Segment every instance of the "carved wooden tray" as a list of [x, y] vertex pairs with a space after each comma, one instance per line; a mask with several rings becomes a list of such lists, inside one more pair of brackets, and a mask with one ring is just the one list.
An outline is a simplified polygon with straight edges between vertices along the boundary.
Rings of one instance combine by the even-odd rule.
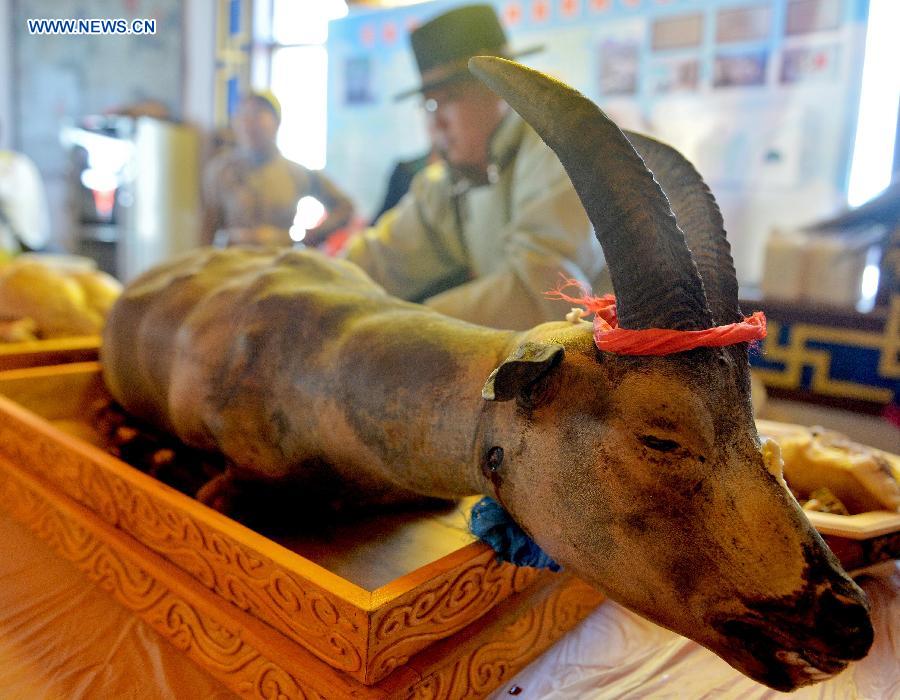
[[872, 511], [850, 515], [839, 515], [827, 513], [807, 512], [809, 519], [838, 558], [845, 569], [852, 571], [893, 559], [900, 559], [900, 513], [885, 511]]
[[[305, 540], [290, 543], [302, 555], [223, 516], [112, 457], [79, 437], [79, 419], [105, 391], [95, 362], [0, 372], [0, 489], [0, 505], [228, 686], [247, 697], [478, 697], [491, 691], [582, 619], [603, 596], [573, 577], [498, 563], [491, 551], [465, 533], [462, 510], [423, 514], [418, 523], [408, 514], [392, 521], [381, 518], [357, 529], [356, 540], [335, 527], [332, 542]], [[365, 562], [382, 562], [374, 575]]]
[[81, 336], [75, 337], [12, 343], [0, 343], [0, 370], [5, 370], [61, 364], [65, 363], [95, 361], [98, 357], [100, 341], [99, 336]]

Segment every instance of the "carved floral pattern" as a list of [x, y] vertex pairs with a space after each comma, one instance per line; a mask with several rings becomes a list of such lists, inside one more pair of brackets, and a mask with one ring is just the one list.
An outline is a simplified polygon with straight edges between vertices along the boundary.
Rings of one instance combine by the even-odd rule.
[[497, 561], [494, 551], [484, 551], [463, 571], [453, 571], [438, 579], [423, 591], [418, 589], [385, 611], [378, 611], [373, 617], [372, 657], [369, 664], [371, 680], [379, 680], [409, 660], [410, 656], [433, 642], [456, 632], [487, 612], [504, 598], [527, 587], [539, 576], [539, 570], [515, 566]]
[[466, 653], [434, 671], [415, 686], [408, 697], [418, 700], [457, 700], [481, 698], [490, 693], [570, 629], [603, 599], [602, 594], [578, 581], [570, 580], [567, 585], [557, 585], [550, 594], [513, 621], [492, 635], [492, 640], [485, 644], [474, 646]]

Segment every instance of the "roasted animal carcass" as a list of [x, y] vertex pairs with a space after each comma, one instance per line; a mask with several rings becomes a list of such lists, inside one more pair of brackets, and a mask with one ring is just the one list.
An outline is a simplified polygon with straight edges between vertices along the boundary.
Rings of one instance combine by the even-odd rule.
[[[112, 310], [103, 341], [104, 376], [114, 396], [130, 411], [200, 447], [220, 449], [234, 464], [231, 475], [203, 488], [211, 502], [229, 479], [292, 479], [309, 500], [340, 492], [354, 499], [388, 502], [428, 495], [449, 498], [477, 493], [493, 496], [553, 559], [635, 611], [712, 649], [743, 673], [783, 691], [826, 678], [867, 653], [873, 635], [865, 594], [848, 578], [783, 483], [778, 447], [759, 440], [752, 414], [746, 343], [648, 358], [598, 351], [589, 323], [561, 321], [518, 333], [473, 326], [391, 297], [355, 267], [307, 251], [201, 250], [150, 271], [130, 285]], [[645, 137], [623, 133], [586, 98], [547, 77], [502, 59], [480, 58], [472, 61], [473, 71], [507, 99], [558, 154], [589, 213], [611, 269], [620, 328], [698, 330], [741, 320], [734, 269], [716, 202], [691, 166], [676, 151]]]

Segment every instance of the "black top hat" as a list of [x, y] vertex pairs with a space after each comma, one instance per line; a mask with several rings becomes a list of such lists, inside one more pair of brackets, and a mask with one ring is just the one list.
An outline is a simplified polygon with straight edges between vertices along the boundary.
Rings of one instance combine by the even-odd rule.
[[422, 81], [420, 86], [403, 92], [395, 96], [398, 100], [439, 86], [469, 76], [467, 64], [469, 58], [479, 55], [491, 55], [513, 58], [535, 53], [543, 47], [536, 47], [514, 52], [509, 50], [506, 34], [493, 7], [489, 5], [469, 5], [453, 9], [423, 24], [411, 33], [410, 40]]

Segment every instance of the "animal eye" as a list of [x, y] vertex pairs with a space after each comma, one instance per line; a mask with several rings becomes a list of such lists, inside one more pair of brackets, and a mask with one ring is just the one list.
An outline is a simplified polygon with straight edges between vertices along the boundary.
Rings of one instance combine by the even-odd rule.
[[679, 443], [673, 440], [660, 438], [650, 435], [644, 435], [639, 437], [639, 441], [651, 449], [663, 452], [670, 452], [681, 447]]

